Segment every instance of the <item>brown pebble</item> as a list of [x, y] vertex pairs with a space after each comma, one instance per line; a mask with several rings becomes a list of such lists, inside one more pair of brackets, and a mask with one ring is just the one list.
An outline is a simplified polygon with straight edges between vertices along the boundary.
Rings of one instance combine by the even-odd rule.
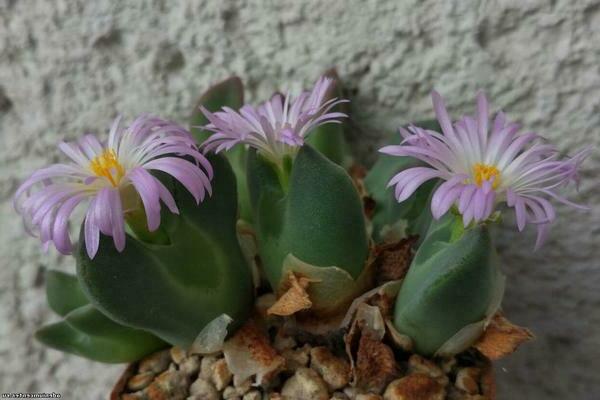
[[160, 373], [166, 370], [169, 365], [171, 358], [168, 350], [164, 350], [152, 354], [142, 359], [139, 363], [138, 368], [139, 372], [149, 372]]
[[445, 400], [445, 391], [444, 387], [434, 379], [426, 374], [420, 373], [414, 373], [396, 380], [389, 384], [385, 391], [383, 396], [384, 400]]
[[188, 394], [188, 390], [189, 382], [185, 374], [175, 371], [165, 371], [156, 378], [146, 389], [149, 400], [162, 400], [166, 399], [175, 400], [182, 400], [186, 398]]
[[318, 400], [329, 400], [329, 395], [326, 383], [316, 371], [308, 368], [299, 368], [294, 375], [285, 382], [281, 391], [281, 395], [286, 399], [293, 400], [303, 400], [307, 399]]
[[212, 365], [212, 369], [211, 379], [215, 386], [218, 391], [223, 390], [227, 386], [228, 386], [232, 379], [232, 375], [226, 363], [225, 359], [220, 359]]
[[250, 390], [251, 386], [252, 386], [252, 382], [250, 378], [246, 378], [246, 379], [242, 381], [237, 377], [239, 376], [234, 376], [233, 381], [233, 385], [236, 389], [240, 390], [242, 394], [243, 394]]
[[243, 396], [243, 400], [261, 400], [262, 398], [261, 392], [257, 390], [253, 390], [247, 393]]
[[154, 372], [144, 372], [133, 376], [128, 380], [127, 385], [128, 390], [133, 391], [137, 391], [143, 389], [149, 385], [152, 381], [155, 375]]
[[190, 394], [195, 395], [199, 397], [204, 400], [219, 400], [219, 394], [213, 384], [204, 378], [198, 377], [190, 387]]
[[392, 350], [389, 346], [383, 343], [370, 332], [366, 332], [360, 337], [358, 350], [356, 355], [355, 368], [356, 386], [366, 392], [381, 393], [390, 382], [399, 376], [399, 368]]
[[243, 381], [238, 381], [237, 377], [234, 376], [233, 382], [233, 386], [227, 386], [223, 391], [223, 399], [233, 399], [240, 398], [252, 389], [252, 383], [249, 378]]
[[349, 362], [344, 359], [335, 356], [325, 347], [315, 347], [310, 351], [311, 365], [310, 363], [311, 368], [317, 371], [321, 375], [332, 391], [342, 388], [349, 383], [351, 371]]
[[479, 394], [480, 392], [478, 383], [481, 375], [481, 369], [474, 367], [468, 367], [459, 369], [456, 376], [455, 385], [458, 388], [470, 394]]
[[191, 355], [181, 362], [179, 369], [181, 371], [185, 374], [189, 376], [191, 376], [197, 374], [200, 368], [200, 360], [198, 356], [196, 355]]
[[177, 346], [175, 346], [170, 349], [170, 355], [172, 360], [178, 365], [182, 363], [186, 358], [187, 355], [185, 350]]
[[228, 386], [223, 390], [222, 397], [227, 400], [237, 397], [239, 398], [239, 396], [235, 387], [231, 386]]
[[200, 376], [206, 379], [210, 379], [212, 374], [212, 369], [213, 365], [217, 360], [218, 359], [214, 356], [206, 356], [202, 358], [200, 366]]
[[446, 386], [450, 380], [448, 378], [441, 368], [437, 366], [434, 362], [416, 354], [415, 354], [410, 357], [408, 362], [409, 368], [408, 367], [409, 373], [422, 373], [428, 375], [438, 381], [441, 385]]

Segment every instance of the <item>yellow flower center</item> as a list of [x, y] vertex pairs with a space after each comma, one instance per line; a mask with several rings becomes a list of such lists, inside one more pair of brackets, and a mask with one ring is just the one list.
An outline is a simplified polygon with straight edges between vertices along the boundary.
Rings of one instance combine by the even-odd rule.
[[118, 160], [115, 151], [111, 149], [106, 149], [103, 153], [92, 160], [90, 164], [90, 169], [99, 177], [104, 177], [108, 179], [112, 185], [116, 187], [125, 174], [125, 170]]
[[473, 167], [473, 180], [475, 184], [481, 187], [484, 181], [487, 181], [494, 177], [494, 180], [492, 186], [495, 190], [499, 186], [500, 182], [500, 171], [496, 167], [489, 165], [480, 163], [476, 163]]

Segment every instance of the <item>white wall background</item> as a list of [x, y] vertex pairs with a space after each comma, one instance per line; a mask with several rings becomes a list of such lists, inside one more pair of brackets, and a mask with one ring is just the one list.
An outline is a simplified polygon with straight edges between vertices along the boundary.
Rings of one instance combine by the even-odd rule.
[[[237, 73], [247, 83], [249, 101], [263, 99], [278, 87], [296, 89], [309, 84], [322, 70], [335, 65], [354, 93], [352, 106], [358, 130], [353, 138], [354, 147], [364, 162], [372, 162], [377, 147], [399, 124], [432, 116], [428, 93], [434, 87], [445, 95], [454, 114], [472, 111], [475, 89], [484, 88], [496, 106], [571, 152], [585, 144], [600, 144], [600, 1], [551, 0], [547, 1], [372, 0], [286, 1], [140, 1], [0, 0], [0, 337], [0, 391], [57, 391], [68, 399], [103, 399], [122, 367], [109, 367], [45, 349], [31, 339], [35, 328], [55, 318], [45, 305], [42, 267], [74, 268], [72, 259], [42, 253], [36, 240], [26, 237], [11, 205], [11, 196], [20, 181], [34, 169], [60, 159], [55, 145], [59, 139], [72, 139], [86, 131], [104, 131], [117, 112], [130, 116], [147, 111], [184, 122], [195, 97], [211, 83]], [[509, 278], [505, 309], [512, 320], [532, 328], [538, 337], [497, 368], [501, 399], [596, 399], [600, 390], [600, 216], [599, 163], [598, 150], [585, 165], [584, 180], [578, 198], [593, 207], [585, 214], [559, 206], [559, 218], [544, 249], [533, 254], [534, 232], [516, 235], [511, 221], [501, 230], [499, 244]]]

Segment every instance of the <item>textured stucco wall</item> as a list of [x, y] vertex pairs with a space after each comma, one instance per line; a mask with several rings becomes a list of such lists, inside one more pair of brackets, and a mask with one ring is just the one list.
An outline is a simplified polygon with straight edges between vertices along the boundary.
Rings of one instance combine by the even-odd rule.
[[[454, 113], [471, 111], [475, 89], [484, 88], [497, 106], [571, 151], [586, 143], [600, 144], [600, 0], [502, 1], [368, 0], [292, 1], [141, 1], [0, 0], [0, 303], [0, 391], [55, 391], [70, 399], [102, 399], [122, 367], [108, 367], [42, 348], [31, 336], [36, 326], [54, 319], [44, 301], [43, 265], [73, 269], [73, 261], [53, 253], [41, 254], [37, 241], [26, 237], [9, 201], [18, 183], [35, 168], [57, 160], [56, 140], [105, 129], [117, 112], [132, 116], [141, 112], [151, 112], [184, 122], [194, 97], [210, 83], [236, 73], [247, 83], [250, 100], [262, 99], [278, 87], [297, 89], [313, 80], [322, 71], [334, 64], [355, 94], [352, 105], [357, 129], [353, 137], [354, 147], [366, 163], [373, 161], [376, 146], [401, 123], [431, 116], [429, 92], [434, 86], [445, 95]], [[501, 229], [499, 243], [509, 281], [504, 309], [513, 320], [533, 328], [538, 338], [498, 367], [501, 399], [595, 399], [600, 391], [600, 269], [599, 157], [595, 153], [586, 165], [579, 199], [593, 206], [589, 213], [579, 213], [559, 206], [560, 217], [544, 250], [533, 254], [534, 233], [515, 235], [512, 224]]]

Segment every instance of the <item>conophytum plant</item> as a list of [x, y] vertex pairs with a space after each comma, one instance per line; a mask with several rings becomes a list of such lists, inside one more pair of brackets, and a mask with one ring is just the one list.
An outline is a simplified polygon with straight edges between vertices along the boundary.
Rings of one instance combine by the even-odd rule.
[[[312, 313], [324, 321], [346, 311], [352, 301], [374, 285], [371, 259], [376, 245], [418, 235], [417, 250], [396, 298], [393, 322], [397, 331], [411, 339], [415, 351], [426, 356], [456, 354], [474, 344], [500, 306], [505, 285], [494, 247], [492, 228], [506, 207], [514, 209], [519, 231], [529, 222], [538, 228], [537, 248], [542, 244], [556, 215], [549, 199], [580, 207], [558, 195], [556, 189], [578, 180], [577, 169], [589, 152], [588, 148], [562, 160], [557, 150], [532, 133], [524, 133], [501, 112], [490, 122], [487, 99], [481, 94], [477, 96], [477, 114], [452, 122], [438, 93], [432, 92], [436, 119], [400, 129], [401, 141], [393, 140], [364, 178], [364, 186], [347, 172], [353, 161], [344, 138], [350, 112], [335, 71], [330, 71], [309, 90], [296, 96], [277, 94], [258, 106], [245, 104], [242, 81], [230, 77], [204, 93], [194, 108], [189, 129], [146, 114], [125, 127], [118, 117], [104, 141], [88, 134], [75, 142], [58, 145], [72, 162], [55, 165], [36, 171], [17, 191], [14, 202], [30, 233], [39, 237], [46, 248], [52, 243], [61, 253], [75, 255], [76, 276], [53, 270], [47, 273], [47, 297], [51, 308], [64, 319], [40, 329], [35, 337], [51, 347], [103, 362], [130, 362], [163, 347], [174, 344], [188, 349], [211, 322], [226, 316], [231, 323], [226, 330], [231, 334], [250, 317], [259, 277], [253, 275], [251, 265], [257, 258], [266, 284], [278, 296], [295, 274], [307, 278]], [[84, 208], [78, 243], [72, 244], [68, 222], [77, 207]], [[256, 242], [256, 255], [240, 244], [248, 231]], [[375, 201], [373, 214], [366, 217], [363, 202], [366, 195]]]

